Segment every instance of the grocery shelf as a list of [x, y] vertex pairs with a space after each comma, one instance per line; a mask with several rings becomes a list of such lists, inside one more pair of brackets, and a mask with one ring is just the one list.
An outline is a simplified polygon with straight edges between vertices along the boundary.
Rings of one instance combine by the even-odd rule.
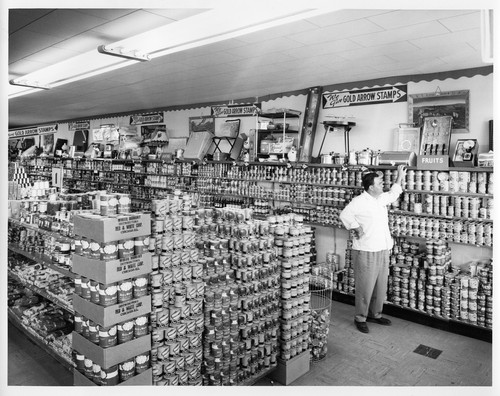
[[19, 317], [8, 307], [8, 318], [9, 322], [15, 326], [19, 330], [24, 334], [34, 343], [46, 352], [52, 357], [58, 361], [63, 367], [73, 373], [74, 364], [72, 361], [61, 355], [55, 350], [39, 335], [37, 334], [35, 330], [23, 324]]
[[22, 222], [16, 219], [10, 218], [9, 217], [8, 222], [18, 226], [20, 226], [31, 229], [37, 232], [54, 237], [55, 238], [62, 239], [66, 241], [70, 242], [74, 239], [73, 238], [60, 234], [60, 233], [40, 228], [36, 225], [30, 223]]
[[53, 263], [47, 256], [37, 253], [27, 252], [12, 244], [8, 244], [8, 249], [13, 252], [21, 255], [32, 260], [40, 263], [68, 277], [74, 279], [76, 276], [76, 274], [69, 270]]
[[454, 196], [458, 195], [461, 197], [468, 197], [489, 198], [493, 198], [493, 194], [470, 193], [465, 192], [445, 191], [437, 190], [439, 191], [421, 190], [412, 190], [404, 188], [403, 192], [412, 193], [424, 194], [441, 195], [449, 195]]
[[69, 306], [66, 301], [60, 299], [53, 295], [49, 293], [45, 290], [19, 277], [16, 273], [9, 269], [8, 272], [8, 276], [14, 279], [37, 294], [45, 298], [70, 313], [74, 315], [75, 311], [74, 311], [73, 307]]
[[457, 221], [477, 221], [487, 223], [492, 223], [494, 219], [475, 218], [467, 217], [469, 218], [440, 215], [438, 215], [423, 213], [417, 213], [409, 211], [405, 211], [393, 209], [390, 209], [389, 212], [391, 214], [397, 214], [409, 216], [422, 217], [435, 219], [439, 219]]
[[[492, 343], [492, 329], [463, 322], [458, 320], [445, 318], [441, 316], [431, 315], [416, 309], [405, 307], [386, 301], [384, 304], [383, 312], [388, 315], [431, 327], [481, 340]], [[344, 292], [337, 290], [333, 290], [332, 300], [354, 305], [354, 294]]]

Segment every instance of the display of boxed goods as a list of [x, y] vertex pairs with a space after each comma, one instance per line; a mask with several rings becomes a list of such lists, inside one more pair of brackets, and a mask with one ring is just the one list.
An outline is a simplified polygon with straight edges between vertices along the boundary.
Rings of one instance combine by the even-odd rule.
[[[75, 235], [75, 258], [77, 263], [73, 304], [75, 311], [75, 331], [73, 335], [73, 346], [77, 368], [84, 375], [98, 385], [115, 385], [119, 383], [134, 385], [146, 385], [151, 383], [151, 377], [142, 376], [131, 383], [129, 379], [137, 374], [135, 365], [138, 355], [149, 364], [143, 371], [149, 369], [151, 349], [151, 339], [149, 329], [151, 306], [151, 296], [148, 292], [149, 274], [142, 270], [151, 268], [151, 255], [147, 252], [151, 227], [150, 214], [141, 213], [131, 214], [118, 214], [114, 212], [105, 216], [94, 214], [80, 214], [75, 217], [74, 231]], [[75, 374], [74, 382], [79, 384], [83, 382], [81, 377]], [[77, 268], [82, 269], [82, 273], [78, 273]], [[85, 367], [80, 367], [83, 359]]]
[[[135, 255], [130, 257], [117, 258], [103, 261], [99, 259], [95, 259], [79, 255], [74, 255], [73, 260], [73, 271], [88, 278], [92, 278], [100, 283], [107, 284], [113, 283], [118, 281], [126, 276], [133, 278], [150, 273], [152, 268], [152, 255], [148, 252], [139, 255]], [[106, 244], [103, 250], [110, 249], [110, 244]]]
[[85, 238], [89, 238], [99, 243], [113, 242], [126, 239], [149, 235], [151, 233], [150, 226], [150, 215], [145, 213], [134, 213], [132, 214], [112, 214], [107, 216], [103, 216], [98, 214], [79, 214], [74, 217], [74, 222], [75, 234]]

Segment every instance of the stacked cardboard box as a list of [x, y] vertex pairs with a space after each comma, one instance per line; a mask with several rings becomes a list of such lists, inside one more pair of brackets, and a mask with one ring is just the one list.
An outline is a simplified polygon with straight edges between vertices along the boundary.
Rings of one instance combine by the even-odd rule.
[[73, 345], [75, 364], [74, 385], [150, 385], [152, 381], [150, 362], [151, 341], [148, 324], [151, 307], [151, 297], [148, 293], [148, 281], [151, 270], [151, 255], [144, 247], [149, 245], [150, 225], [150, 215], [138, 213], [103, 216], [92, 214], [78, 214], [74, 220], [74, 228], [75, 238], [80, 242], [73, 258], [73, 271], [78, 274], [75, 280], [75, 293], [73, 297], [73, 304], [75, 312], [75, 330], [73, 334]]

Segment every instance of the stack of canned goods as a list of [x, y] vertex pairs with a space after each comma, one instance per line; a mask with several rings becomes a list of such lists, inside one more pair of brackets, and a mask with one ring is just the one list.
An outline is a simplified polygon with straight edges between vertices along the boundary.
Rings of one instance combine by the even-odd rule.
[[493, 199], [455, 195], [430, 194], [405, 192], [401, 197], [399, 204], [399, 209], [403, 211], [409, 211], [418, 214], [423, 214], [439, 216], [452, 217], [480, 219], [491, 219], [493, 212]]
[[76, 369], [97, 385], [104, 386], [112, 386], [126, 381], [133, 377], [142, 373], [149, 369], [150, 365], [150, 357], [149, 352], [141, 354], [126, 360], [118, 364], [105, 368], [102, 367], [94, 362], [87, 356], [76, 351], [72, 351]]
[[419, 244], [402, 239], [394, 247], [391, 262], [388, 286], [388, 298], [392, 303], [421, 311], [434, 316], [457, 320], [485, 327], [491, 327], [492, 323], [492, 269], [491, 264], [486, 264], [477, 268], [477, 275], [469, 273], [465, 274], [451, 266], [451, 251], [445, 242], [438, 240], [430, 240], [426, 242], [425, 251], [419, 251]]
[[191, 194], [177, 192], [164, 199], [157, 199], [152, 202], [152, 232], [148, 249], [153, 255], [153, 270], [151, 274], [151, 287], [152, 309], [151, 319], [152, 327], [152, 351], [153, 383], [160, 386], [167, 385], [202, 385], [201, 368], [203, 358], [202, 335], [204, 327], [203, 302], [205, 287], [203, 280], [203, 265], [200, 261], [199, 251], [196, 247], [194, 227], [196, 211], [193, 207]]
[[422, 216], [416, 216], [393, 213], [389, 213], [389, 225], [392, 235], [397, 236], [414, 236], [429, 239], [440, 239], [452, 242], [484, 246], [492, 246], [493, 240], [493, 225], [491, 220], [450, 220], [446, 219]]
[[272, 367], [276, 366], [277, 358], [279, 303], [279, 268], [269, 222], [251, 219], [251, 211], [238, 209], [225, 208], [223, 209], [198, 209], [194, 227], [197, 234], [197, 247], [202, 252], [203, 278], [207, 286], [205, 292], [205, 330], [203, 342], [204, 365], [202, 369], [203, 385], [233, 385], [242, 384]]
[[454, 171], [444, 172], [425, 170], [418, 170], [408, 169], [406, 177], [406, 186], [408, 190], [415, 190], [424, 191], [428, 190], [436, 192], [439, 191], [457, 193], [464, 193], [493, 194], [493, 174], [489, 172], [461, 171]]
[[333, 285], [334, 289], [350, 294], [354, 294], [355, 289], [354, 272], [352, 260], [352, 243], [355, 236], [352, 230], [349, 234], [350, 237], [347, 241], [347, 247], [345, 253], [345, 263], [344, 268], [338, 271], [334, 272], [333, 277]]
[[451, 250], [443, 240], [430, 240], [426, 242], [425, 252], [420, 252], [418, 243], [405, 241], [404, 239], [395, 245], [390, 259], [391, 263], [388, 287], [389, 300], [395, 304], [425, 312], [430, 315], [449, 317], [449, 299], [443, 297], [449, 282], [447, 276], [451, 267]]
[[309, 287], [311, 239], [311, 229], [303, 224], [303, 219], [301, 215], [290, 214], [280, 217], [275, 223], [273, 217], [268, 218], [273, 226], [274, 234], [277, 253], [281, 263], [281, 302], [282, 308], [280, 322], [281, 331], [279, 356], [282, 360], [287, 361], [294, 357], [303, 353], [309, 353], [310, 295]]

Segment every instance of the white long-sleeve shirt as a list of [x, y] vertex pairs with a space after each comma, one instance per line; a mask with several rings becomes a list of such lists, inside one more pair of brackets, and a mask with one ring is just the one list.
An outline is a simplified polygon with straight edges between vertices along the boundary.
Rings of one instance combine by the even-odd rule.
[[390, 234], [388, 222], [388, 211], [387, 206], [397, 200], [402, 191], [400, 184], [395, 183], [388, 192], [383, 193], [377, 198], [375, 198], [365, 191], [360, 195], [354, 198], [343, 210], [340, 214], [340, 218], [344, 225], [348, 230], [361, 227], [363, 231], [363, 235], [359, 238], [353, 240], [353, 249], [372, 252], [376, 252], [393, 248], [393, 240]]

